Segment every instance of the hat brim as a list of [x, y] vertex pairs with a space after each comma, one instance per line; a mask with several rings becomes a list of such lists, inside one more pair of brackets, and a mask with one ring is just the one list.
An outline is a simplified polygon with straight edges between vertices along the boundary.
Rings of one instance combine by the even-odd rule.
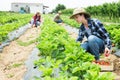
[[84, 14], [88, 16], [89, 18], [90, 16], [90, 14], [85, 12], [80, 12], [82, 13], [77, 13], [70, 16], [70, 19], [74, 19], [74, 16], [78, 14]]

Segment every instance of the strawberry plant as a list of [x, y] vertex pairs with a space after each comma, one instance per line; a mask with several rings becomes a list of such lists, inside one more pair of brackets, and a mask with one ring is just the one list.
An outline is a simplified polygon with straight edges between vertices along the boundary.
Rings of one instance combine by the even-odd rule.
[[79, 28], [80, 24], [78, 24], [75, 20], [71, 19], [69, 19], [69, 16], [63, 15], [62, 18], [64, 22], [64, 23], [68, 24], [73, 27]]
[[[7, 39], [7, 37], [8, 33], [16, 29], [17, 29], [22, 26], [28, 23], [31, 18], [32, 15], [31, 14], [27, 14], [23, 15], [14, 13], [5, 13], [3, 16], [3, 13], [1, 17], [0, 15], [0, 25], [1, 23], [0, 28], [1, 26], [0, 31], [0, 43], [1, 43]], [[12, 15], [12, 16], [11, 17], [11, 15]], [[7, 16], [7, 17], [6, 18], [6, 16]]]
[[120, 33], [119, 35], [120, 29], [120, 25], [109, 25], [111, 26], [106, 26], [106, 28], [110, 34], [111, 40], [112, 38], [112, 43], [114, 43], [119, 49], [120, 47], [120, 37], [119, 39]]

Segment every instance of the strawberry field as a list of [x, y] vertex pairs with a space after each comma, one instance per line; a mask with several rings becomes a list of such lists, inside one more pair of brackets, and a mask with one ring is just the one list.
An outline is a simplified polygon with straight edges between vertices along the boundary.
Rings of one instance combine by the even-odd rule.
[[[102, 74], [98, 73], [100, 72], [100, 67], [98, 65], [94, 64], [92, 64], [93, 59], [94, 60], [93, 56], [85, 52], [84, 51], [84, 50], [79, 47], [79, 43], [76, 43], [75, 40], [69, 37], [68, 34], [63, 27], [60, 26], [55, 23], [47, 17], [45, 15], [45, 21], [43, 25], [44, 26], [41, 26], [42, 31], [40, 37], [38, 39], [39, 44], [37, 46], [40, 51], [40, 59], [34, 62], [35, 65], [38, 66], [40, 71], [42, 71], [42, 74], [40, 79], [46, 80], [109, 80], [107, 79], [111, 80], [115, 79], [114, 78], [112, 74], [112, 73], [107, 72], [109, 73]], [[38, 80], [39, 80], [39, 78], [37, 78]], [[57, 71], [58, 68], [58, 73]]]
[[19, 28], [19, 27], [24, 25], [28, 23], [30, 20], [32, 15], [31, 14], [27, 14], [19, 15], [21, 14], [11, 13], [1, 12], [0, 15], [0, 45], [1, 43], [1, 42], [5, 41], [7, 38], [8, 33]]
[[[44, 21], [40, 27], [40, 29], [36, 29], [35, 31], [37, 32], [38, 30], [42, 31], [38, 34], [40, 36], [36, 38], [35, 38], [33, 42], [31, 43], [35, 43], [35, 47], [39, 50], [38, 59], [33, 61], [34, 67], [34, 68], [38, 69], [36, 70], [41, 72], [41, 74], [39, 76], [39, 77], [34, 76], [34, 79], [37, 80], [114, 80], [116, 76], [112, 73], [114, 72], [109, 72], [101, 73], [101, 69], [99, 65], [93, 63], [94, 59], [94, 56], [84, 51], [80, 46], [81, 43], [77, 43], [70, 35], [64, 27], [64, 26], [57, 24], [54, 22], [51, 15], [43, 15], [44, 19]], [[12, 13], [0, 12], [0, 45], [6, 40], [8, 39], [8, 34], [13, 31], [19, 29], [20, 27], [25, 25], [29, 23], [30, 20], [33, 15], [31, 14], [24, 14]], [[120, 49], [120, 37], [119, 39], [120, 33], [119, 35], [120, 29], [120, 25], [108, 25], [104, 24], [106, 29], [107, 29], [110, 34], [110, 37], [112, 41], [113, 45], [113, 47], [115, 47], [118, 49]], [[66, 24], [78, 29], [79, 28], [79, 24], [77, 24], [74, 20], [70, 20], [68, 16], [64, 15], [62, 17], [64, 24]], [[30, 29], [33, 30], [33, 28]], [[30, 32], [29, 32], [29, 33], [33, 34]], [[28, 37], [31, 38], [31, 37], [32, 36]], [[25, 42], [22, 43], [25, 44]], [[117, 69], [119, 69], [118, 66]], [[12, 77], [14, 77], [13, 74]], [[24, 52], [26, 51], [25, 49]]]

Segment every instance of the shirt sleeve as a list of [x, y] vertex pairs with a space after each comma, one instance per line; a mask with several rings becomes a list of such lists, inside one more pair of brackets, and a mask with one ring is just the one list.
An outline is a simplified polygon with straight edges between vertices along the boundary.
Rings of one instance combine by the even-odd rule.
[[84, 34], [82, 30], [81, 29], [80, 27], [79, 31], [78, 36], [76, 40], [77, 41], [82, 41], [84, 37]]
[[107, 46], [110, 50], [111, 48], [111, 41], [109, 35], [107, 31], [104, 27], [102, 23], [98, 20], [97, 21], [96, 19], [95, 24], [98, 28], [98, 31], [101, 36], [105, 41], [106, 48]]

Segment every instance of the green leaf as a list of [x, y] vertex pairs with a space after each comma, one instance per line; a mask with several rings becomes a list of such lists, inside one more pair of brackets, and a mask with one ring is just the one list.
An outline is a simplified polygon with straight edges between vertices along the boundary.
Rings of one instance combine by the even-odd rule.
[[77, 75], [76, 77], [72, 77], [68, 80], [78, 80], [78, 79]]
[[72, 72], [73, 73], [75, 73], [81, 70], [80, 67], [75, 67]]

